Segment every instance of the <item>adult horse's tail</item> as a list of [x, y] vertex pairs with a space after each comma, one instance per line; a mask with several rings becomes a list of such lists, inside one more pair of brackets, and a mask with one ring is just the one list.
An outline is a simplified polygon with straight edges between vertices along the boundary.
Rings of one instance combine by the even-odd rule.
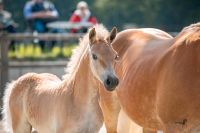
[[10, 110], [9, 105], [9, 101], [11, 93], [14, 83], [14, 82], [10, 83], [9, 83], [6, 88], [5, 91], [3, 99], [3, 108], [2, 112], [3, 118], [3, 126], [5, 131], [9, 133], [12, 133], [12, 124]]

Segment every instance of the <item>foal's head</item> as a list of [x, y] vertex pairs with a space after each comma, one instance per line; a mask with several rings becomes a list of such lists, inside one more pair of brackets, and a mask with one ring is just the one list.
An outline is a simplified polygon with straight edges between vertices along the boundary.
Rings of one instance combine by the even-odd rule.
[[94, 28], [90, 30], [89, 35], [89, 40], [90, 48], [89, 52], [90, 58], [90, 65], [93, 73], [98, 80], [104, 85], [106, 89], [110, 91], [114, 90], [117, 85], [118, 85], [119, 81], [117, 77], [113, 68], [113, 66], [114, 62], [118, 59], [118, 55], [116, 51], [112, 48], [112, 43], [115, 38], [117, 33], [117, 29], [115, 28], [113, 28], [110, 34], [107, 38], [103, 39], [99, 39], [97, 38], [95, 28]]

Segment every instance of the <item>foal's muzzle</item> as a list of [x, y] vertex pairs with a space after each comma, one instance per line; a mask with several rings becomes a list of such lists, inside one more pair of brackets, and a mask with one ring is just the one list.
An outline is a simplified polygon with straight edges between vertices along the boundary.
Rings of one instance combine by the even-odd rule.
[[113, 76], [108, 76], [106, 80], [104, 81], [104, 85], [107, 90], [109, 91], [113, 91], [119, 83], [119, 79], [117, 77]]

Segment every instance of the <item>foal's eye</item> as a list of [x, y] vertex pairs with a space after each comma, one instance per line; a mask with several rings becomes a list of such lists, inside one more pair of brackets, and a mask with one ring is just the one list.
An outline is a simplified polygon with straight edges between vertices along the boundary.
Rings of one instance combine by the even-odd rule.
[[95, 60], [97, 60], [97, 56], [94, 54], [92, 54], [92, 58]]
[[118, 60], [119, 58], [119, 56], [117, 54], [115, 57], [115, 60]]

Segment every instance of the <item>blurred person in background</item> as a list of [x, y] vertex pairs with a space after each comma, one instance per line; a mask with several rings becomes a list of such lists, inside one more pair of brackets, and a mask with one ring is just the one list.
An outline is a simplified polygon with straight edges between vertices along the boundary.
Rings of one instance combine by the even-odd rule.
[[[77, 5], [77, 7], [75, 11], [73, 13], [69, 20], [69, 22], [76, 23], [84, 24], [87, 23], [91, 23], [93, 25], [97, 24], [97, 20], [96, 17], [94, 17], [89, 9], [88, 4], [84, 1], [80, 1]], [[81, 29], [73, 29], [71, 30], [73, 33], [80, 32], [80, 30], [84, 33], [87, 32], [88, 27], [82, 27]]]
[[[0, 0], [0, 32], [5, 32], [3, 31], [10, 33], [16, 33], [16, 30], [17, 24], [13, 21], [11, 13], [7, 12], [9, 11], [4, 10], [4, 5], [2, 0]], [[14, 50], [14, 41], [12, 41], [9, 47], [10, 49]]]
[[[48, 32], [47, 23], [52, 22], [57, 20], [59, 16], [59, 14], [53, 3], [49, 1], [45, 0], [30, 0], [25, 4], [24, 11], [24, 16], [27, 21], [28, 27], [28, 29], [32, 31], [32, 32], [43, 33]], [[45, 42], [43, 41], [41, 41], [39, 42], [42, 49], [44, 50], [45, 44]]]

